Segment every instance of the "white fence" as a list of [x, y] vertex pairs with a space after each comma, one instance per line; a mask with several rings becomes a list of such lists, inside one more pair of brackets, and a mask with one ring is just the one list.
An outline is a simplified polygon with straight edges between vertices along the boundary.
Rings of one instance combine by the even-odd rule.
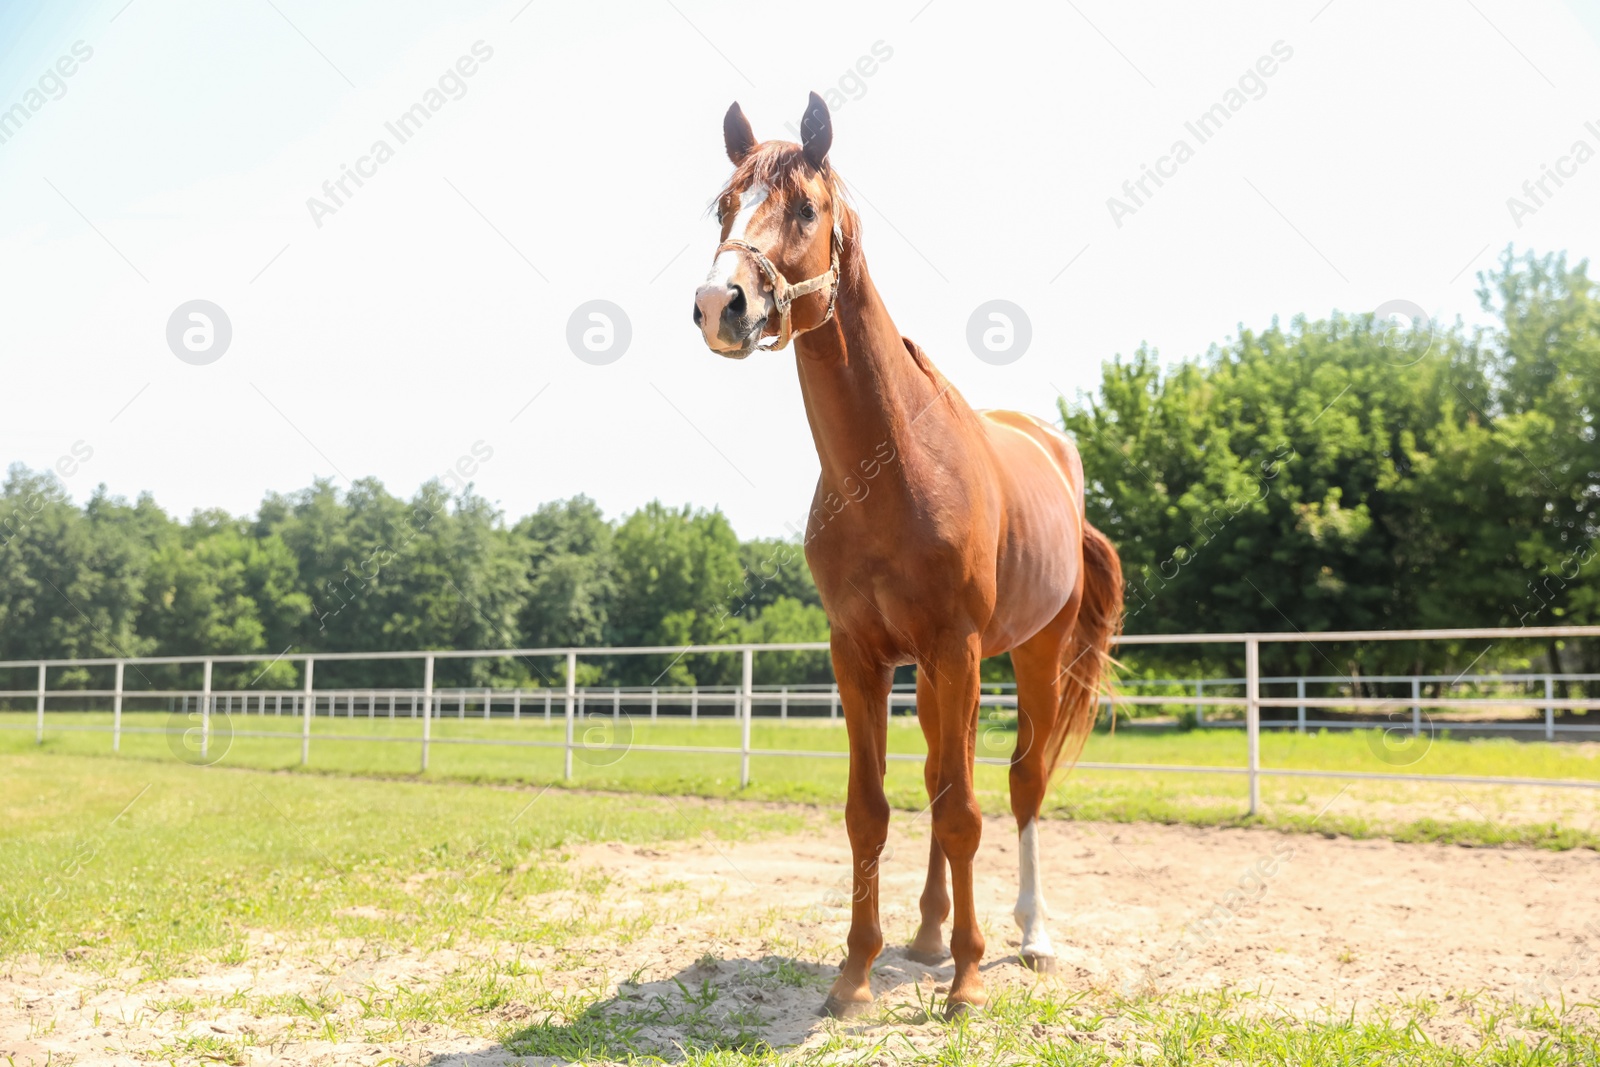
[[[0, 691], [0, 697], [34, 699], [36, 740], [43, 744], [47, 700], [110, 699], [112, 725], [59, 727], [110, 731], [115, 751], [124, 732], [157, 733], [188, 732], [123, 725], [122, 715], [128, 699], [193, 700], [200, 720], [198, 748], [202, 763], [208, 755], [213, 713], [232, 713], [236, 699], [242, 712], [294, 716], [300, 720], [301, 763], [309, 762], [313, 718], [321, 711], [336, 717], [341, 697], [351, 718], [359, 701], [368, 717], [421, 717], [420, 769], [427, 771], [431, 747], [438, 744], [485, 744], [563, 749], [564, 777], [572, 778], [574, 751], [582, 747], [574, 729], [592, 701], [621, 716], [624, 698], [649, 701], [651, 720], [666, 712], [697, 719], [702, 708], [726, 707], [740, 728], [740, 747], [630, 744], [630, 750], [666, 753], [739, 755], [741, 787], [749, 785], [751, 757], [846, 758], [847, 752], [757, 749], [751, 745], [751, 724], [758, 702], [775, 708], [782, 719], [793, 709], [828, 707], [830, 718], [839, 716], [838, 691], [831, 687], [756, 687], [753, 682], [756, 653], [827, 651], [823, 642], [671, 647], [527, 649], [353, 653], [287, 653], [272, 660], [302, 663], [302, 686], [295, 690], [215, 691], [212, 682], [215, 664], [262, 664], [260, 655], [173, 656], [0, 662], [0, 670], [36, 670], [35, 687]], [[1600, 626], [1441, 630], [1165, 635], [1123, 635], [1121, 646], [1242, 645], [1246, 669], [1245, 678], [1194, 680], [1195, 693], [1141, 695], [1125, 692], [1104, 699], [1125, 705], [1192, 705], [1201, 725], [1221, 725], [1205, 717], [1205, 708], [1242, 707], [1248, 761], [1243, 767], [1083, 762], [1079, 766], [1097, 770], [1246, 775], [1251, 813], [1259, 811], [1262, 776], [1309, 777], [1600, 788], [1600, 780], [1555, 779], [1270, 768], [1261, 765], [1259, 739], [1262, 726], [1382, 727], [1394, 731], [1393, 723], [1307, 719], [1308, 708], [1410, 709], [1406, 733], [1421, 735], [1423, 709], [1462, 708], [1513, 710], [1543, 708], [1545, 736], [1553, 739], [1559, 731], [1596, 731], [1598, 726], [1554, 723], [1555, 711], [1600, 709], [1600, 699], [1555, 697], [1556, 682], [1600, 680], [1592, 675], [1363, 676], [1361, 684], [1410, 682], [1411, 694], [1400, 698], [1307, 694], [1308, 684], [1355, 686], [1356, 678], [1332, 676], [1262, 678], [1259, 653], [1263, 644], [1399, 641], [1457, 641], [1600, 637]], [[579, 658], [696, 654], [740, 655], [741, 685], [670, 690], [657, 687], [577, 687]], [[564, 659], [563, 689], [435, 688], [435, 664], [441, 660], [537, 657]], [[433, 737], [432, 725], [452, 705], [462, 719], [473, 701], [487, 719], [498, 702], [514, 721], [535, 717], [565, 724], [563, 741]], [[315, 689], [316, 662], [420, 660], [424, 671], [421, 689]], [[128, 689], [124, 683], [129, 665], [201, 665], [201, 689]], [[1423, 683], [1524, 683], [1543, 681], [1543, 694], [1484, 697], [1421, 696]], [[114, 681], [111, 689], [49, 688], [50, 670], [112, 667]], [[987, 685], [979, 703], [986, 707], [1015, 707], [1015, 695]], [[885, 711], [915, 706], [915, 694], [897, 686]], [[319, 740], [417, 742], [417, 738], [317, 735]], [[1261, 709], [1295, 709], [1296, 719], [1262, 722]], [[1266, 696], [1266, 685], [1297, 684], [1294, 696]], [[1242, 685], [1239, 696], [1205, 695], [1206, 687]], [[233, 736], [283, 739], [282, 731], [233, 731]], [[1529, 724], [1455, 723], [1474, 730], [1497, 725], [1525, 730]], [[889, 753], [888, 759], [921, 761], [919, 754]], [[1006, 765], [1006, 758], [980, 758], [980, 762]], [[1141, 685], [1176, 686], [1172, 681], [1147, 681]]]
[[[1411, 733], [1419, 736], [1423, 730], [1422, 690], [1425, 685], [1444, 687], [1468, 686], [1514, 690], [1525, 687], [1542, 687], [1542, 693], [1513, 694], [1513, 702], [1502, 706], [1517, 709], [1535, 708], [1542, 713], [1542, 721], [1450, 720], [1449, 726], [1476, 731], [1542, 732], [1546, 740], [1555, 740], [1559, 734], [1600, 735], [1600, 724], [1557, 723], [1556, 711], [1567, 706], [1556, 701], [1556, 687], [1600, 682], [1600, 674], [1508, 673], [1504, 674], [1420, 675], [1362, 675], [1358, 680], [1347, 676], [1321, 675], [1262, 677], [1263, 691], [1272, 686], [1293, 686], [1296, 692], [1295, 719], [1262, 720], [1263, 728], [1293, 728], [1304, 734], [1308, 727], [1334, 729], [1391, 728], [1393, 721], [1308, 718], [1308, 708], [1325, 705], [1306, 701], [1309, 685], [1350, 687], [1357, 680], [1363, 688], [1374, 685], [1406, 685], [1411, 690], [1408, 697], [1382, 698], [1411, 712]], [[1181, 679], [1122, 680], [1121, 689], [1192, 687], [1194, 696], [1203, 698], [1207, 689], [1245, 687], [1246, 678], [1217, 678], [1209, 679]], [[1194, 705], [1197, 726], [1243, 726], [1243, 720], [1206, 720], [1203, 699]], [[1452, 706], [1470, 706], [1483, 697], [1456, 698]], [[1185, 705], [1183, 697], [1175, 694], [1164, 702], [1169, 705]], [[1342, 696], [1330, 706], [1349, 706], [1349, 700]]]
[[[1489, 720], [1479, 718], [1446, 720], [1447, 728], [1484, 732], [1541, 733], [1546, 741], [1566, 735], [1600, 736], [1600, 723], [1564, 723], [1556, 721], [1556, 687], [1600, 682], [1600, 674], [1507, 673], [1467, 675], [1363, 675], [1359, 679], [1362, 689], [1378, 685], [1408, 685], [1409, 697], [1382, 698], [1410, 711], [1410, 733], [1419, 736], [1426, 729], [1420, 701], [1424, 685], [1503, 690], [1516, 699], [1516, 710], [1534, 709], [1543, 719]], [[617, 686], [578, 686], [576, 703], [580, 720], [590, 709], [646, 717], [650, 722], [675, 715], [696, 723], [702, 714], [738, 715], [743, 697], [739, 686]], [[433, 718], [536, 719], [551, 723], [559, 692], [549, 687], [521, 688], [459, 686], [434, 689]], [[1193, 709], [1195, 726], [1210, 728], [1244, 727], [1244, 718], [1206, 718], [1207, 691], [1239, 690], [1228, 704], [1243, 710], [1245, 678], [1119, 678], [1118, 697], [1102, 697], [1103, 708], [1156, 689], [1160, 707]], [[319, 691], [313, 715], [417, 720], [423, 694], [421, 688], [356, 687]], [[838, 718], [842, 707], [835, 684], [755, 685], [752, 696], [753, 712], [788, 720], [792, 715]], [[252, 688], [212, 692], [213, 709], [230, 714], [301, 715], [301, 691]], [[1395, 720], [1310, 718], [1308, 703], [1298, 702], [1295, 718], [1261, 719], [1262, 729], [1391, 729]], [[1273, 688], [1294, 688], [1297, 702], [1306, 700], [1310, 686], [1354, 688], [1351, 677], [1328, 675], [1262, 676], [1263, 695]], [[170, 710], [199, 710], [200, 690], [142, 690], [141, 697], [167, 697]], [[980, 697], [981, 707], [1014, 707], [1016, 683], [984, 683]], [[889, 712], [914, 712], [916, 702], [914, 682], [895, 685], [888, 701]], [[47, 692], [47, 699], [110, 695], [109, 691], [61, 690]], [[0, 690], [0, 698], [31, 697], [37, 690]], [[1455, 706], [1467, 706], [1482, 697], [1457, 697]], [[1339, 694], [1338, 702], [1347, 702], [1349, 694]]]

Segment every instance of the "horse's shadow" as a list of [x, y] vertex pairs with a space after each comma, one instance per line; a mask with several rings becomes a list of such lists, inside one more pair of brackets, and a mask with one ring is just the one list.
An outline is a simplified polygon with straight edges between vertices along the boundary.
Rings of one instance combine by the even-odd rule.
[[[718, 959], [709, 955], [666, 979], [620, 985], [615, 995], [592, 1004], [562, 1023], [547, 1011], [535, 1011], [531, 1020], [492, 1049], [439, 1055], [428, 1061], [428, 1067], [499, 1067], [516, 1063], [559, 1064], [653, 1058], [675, 1063], [720, 1052], [755, 1054], [800, 1044], [813, 1032], [830, 1024], [817, 1013], [838, 968], [800, 961], [788, 956]], [[875, 991], [902, 990], [894, 999], [904, 1005], [880, 1007], [859, 1025], [878, 1025], [888, 1018], [907, 1023], [927, 1022], [937, 999], [929, 980], [949, 982], [952, 966], [926, 966], [907, 959], [901, 951], [890, 948], [875, 962], [873, 984]], [[917, 990], [911, 998], [902, 995], [907, 986]]]

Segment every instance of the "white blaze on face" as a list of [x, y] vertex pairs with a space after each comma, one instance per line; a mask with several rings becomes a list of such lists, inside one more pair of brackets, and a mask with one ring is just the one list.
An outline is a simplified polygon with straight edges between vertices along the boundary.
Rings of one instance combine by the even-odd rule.
[[[728, 239], [744, 239], [746, 231], [755, 213], [769, 196], [769, 187], [756, 182], [741, 194], [739, 207], [728, 234]], [[730, 284], [743, 259], [742, 254], [735, 250], [725, 250], [717, 255], [706, 281], [707, 285], [726, 286]]]
[[1020, 955], [1036, 957], [1053, 957], [1055, 953], [1046, 928], [1047, 910], [1044, 900], [1039, 860], [1038, 825], [1036, 817], [1021, 830], [1019, 837], [1019, 894], [1013, 915], [1022, 933]]

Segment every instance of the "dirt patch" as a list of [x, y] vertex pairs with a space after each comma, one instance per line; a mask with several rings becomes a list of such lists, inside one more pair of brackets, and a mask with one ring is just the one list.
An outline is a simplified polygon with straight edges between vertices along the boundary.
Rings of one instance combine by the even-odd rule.
[[[776, 1046], [821, 1044], [842, 1026], [814, 1015], [840, 958], [848, 921], [848, 851], [842, 828], [738, 844], [704, 841], [648, 847], [598, 845], [579, 848], [565, 861], [606, 878], [599, 892], [555, 894], [522, 902], [549, 915], [587, 915], [591, 928], [560, 945], [493, 945], [391, 953], [374, 944], [307, 944], [259, 934], [242, 964], [200, 966], [188, 977], [148, 981], [137, 971], [98, 975], [71, 961], [15, 961], [0, 972], [0, 1055], [20, 1065], [168, 1062], [498, 1064], [517, 1061], [500, 1043], [543, 1021], [671, 1005], [646, 1021], [637, 1039], [667, 1050], [709, 1028], [726, 1041], [743, 1029]], [[991, 994], [1043, 982], [1054, 992], [1253, 989], [1294, 1015], [1343, 1014], [1422, 999], [1459, 1003], [1464, 992], [1525, 1001], [1565, 995], [1569, 1002], [1600, 999], [1600, 853], [1481, 850], [1233, 829], [1046, 822], [1040, 842], [1060, 973], [1039, 980], [1015, 961], [1016, 844], [1010, 820], [989, 820], [979, 860], [978, 903], [989, 945], [985, 975]], [[882, 872], [886, 950], [875, 971], [874, 989], [891, 1016], [849, 1026], [852, 1035], [912, 1027], [952, 970], [910, 962], [901, 951], [916, 925], [928, 836], [927, 819], [897, 814]], [[434, 989], [460, 1009], [373, 1018], [362, 1001]], [[477, 990], [488, 974], [521, 974], [498, 999]], [[286, 1006], [296, 996], [322, 1008]]]
[[[1056, 982], [1126, 989], [1268, 988], [1279, 1005], [1310, 1011], [1320, 1007], [1365, 1009], [1384, 1002], [1470, 990], [1525, 1000], [1541, 985], [1590, 1001], [1600, 994], [1600, 855], [1588, 850], [1477, 849], [1287, 834], [1274, 831], [1060, 822], [1042, 823], [1041, 850], [1052, 931], [1063, 972]], [[700, 925], [709, 931], [743, 917], [770, 916], [774, 928], [802, 943], [843, 944], [848, 924], [848, 847], [842, 831], [740, 845], [696, 845], [661, 856], [617, 846], [594, 846], [578, 852], [578, 861], [605, 869], [621, 886], [675, 881], [716, 904]], [[949, 977], [951, 968], [921, 968], [899, 953], [917, 925], [928, 835], [925, 817], [893, 833], [881, 871], [883, 928], [889, 943], [874, 990], [896, 997], [900, 975]], [[1008, 973], [1019, 941], [1011, 913], [1016, 895], [1016, 842], [1010, 820], [990, 819], [979, 858], [976, 891], [992, 970]], [[616, 962], [660, 968], [673, 953], [643, 943]]]

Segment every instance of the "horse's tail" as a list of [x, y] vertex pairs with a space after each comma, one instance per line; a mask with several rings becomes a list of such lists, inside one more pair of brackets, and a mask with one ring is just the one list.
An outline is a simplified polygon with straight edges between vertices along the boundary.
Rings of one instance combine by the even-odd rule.
[[1082, 597], [1074, 631], [1064, 656], [1060, 711], [1055, 732], [1056, 755], [1050, 765], [1051, 774], [1059, 766], [1070, 767], [1076, 762], [1098, 715], [1101, 693], [1108, 691], [1114, 661], [1109, 650], [1121, 630], [1124, 600], [1122, 566], [1116, 549], [1102, 532], [1084, 523]]

